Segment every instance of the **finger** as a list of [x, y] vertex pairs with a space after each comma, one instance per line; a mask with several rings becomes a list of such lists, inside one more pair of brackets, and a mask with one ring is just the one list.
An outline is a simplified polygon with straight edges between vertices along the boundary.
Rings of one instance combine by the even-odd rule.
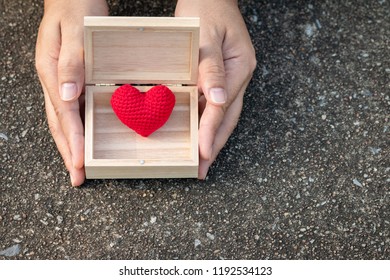
[[63, 101], [60, 96], [58, 82], [58, 61], [61, 59], [58, 54], [62, 52], [59, 50], [61, 41], [58, 37], [60, 33], [59, 26], [52, 24], [47, 24], [42, 28], [40, 29], [39, 38], [37, 45], [37, 66], [38, 72], [41, 82], [44, 86], [50, 99], [52, 105], [62, 131], [64, 134], [71, 153], [72, 163], [73, 167], [80, 170], [84, 164], [84, 142], [83, 127], [80, 116], [79, 109], [79, 105], [78, 101]]
[[[229, 95], [236, 97], [230, 105], [225, 113], [221, 112], [214, 106], [207, 106], [202, 116], [201, 123], [206, 124], [202, 126], [200, 124], [199, 135], [199, 146], [207, 146], [211, 145], [211, 154], [207, 157], [205, 157], [200, 154], [199, 175], [200, 180], [206, 177], [209, 168], [227, 141], [237, 124], [242, 108], [243, 96], [251, 78], [255, 65], [251, 68], [248, 68], [248, 63], [246, 63], [244, 59], [233, 58], [226, 61], [225, 65], [227, 81], [226, 88], [228, 89]], [[249, 59], [254, 59], [250, 57]]]
[[48, 121], [48, 125], [54, 140], [59, 151], [64, 161], [66, 167], [70, 173], [71, 180], [72, 186], [80, 186], [84, 181], [85, 177], [85, 173], [83, 168], [79, 169], [74, 168], [72, 162], [72, 156], [65, 136], [60, 125], [56, 114], [45, 86], [43, 86], [44, 95], [45, 99], [45, 107]]
[[202, 115], [199, 125], [199, 153], [201, 158], [205, 159], [209, 159], [212, 154], [213, 139], [219, 126], [223, 119], [224, 111], [224, 106], [227, 100], [226, 87], [225, 72], [222, 52], [221, 47], [222, 42], [215, 38], [208, 37], [208, 34], [203, 33], [201, 36], [200, 59], [199, 68], [199, 79], [198, 84], [206, 100], [206, 104], [204, 107], [204, 103], [200, 103], [201, 107]]
[[67, 27], [68, 22], [63, 22], [61, 28], [61, 49], [58, 62], [58, 80], [60, 96], [63, 101], [74, 101], [78, 99], [81, 93], [83, 87], [84, 79], [83, 43], [83, 33], [82, 24]]
[[[78, 99], [82, 91], [84, 80], [83, 35], [83, 24], [72, 25], [72, 27], [66, 27], [67, 22], [63, 22], [62, 25], [61, 49], [58, 64], [58, 81], [60, 94], [62, 101], [68, 101], [67, 108], [60, 115], [60, 120], [69, 143], [72, 154], [72, 158], [73, 166], [78, 169], [82, 168], [84, 165], [84, 132], [82, 122], [80, 116], [80, 109]], [[61, 105], [65, 102], [57, 101]]]
[[223, 120], [225, 112], [223, 108], [206, 102], [206, 106], [201, 117], [199, 124], [198, 138], [199, 138], [198, 142], [199, 146], [199, 152], [200, 158], [208, 160], [211, 158], [213, 151], [214, 138], [215, 138], [218, 129], [220, 125]]
[[[214, 138], [213, 139], [212, 149], [212, 153], [209, 158], [200, 158], [198, 174], [198, 179], [204, 179], [207, 175], [209, 168], [216, 158], [221, 149], [223, 148], [238, 122], [240, 114], [242, 109], [243, 99], [242, 97], [246, 87], [246, 83], [240, 91], [236, 99], [232, 102], [230, 106], [224, 115], [224, 118], [217, 130]], [[207, 133], [203, 135], [207, 138]]]
[[[199, 77], [199, 85], [208, 102], [214, 105], [219, 106], [225, 104], [227, 97], [226, 88], [225, 71], [223, 58], [222, 51], [222, 42], [217, 41], [217, 39], [213, 38], [206, 38], [201, 41], [205, 41], [208, 43], [200, 47]], [[205, 34], [203, 37], [207, 37]]]

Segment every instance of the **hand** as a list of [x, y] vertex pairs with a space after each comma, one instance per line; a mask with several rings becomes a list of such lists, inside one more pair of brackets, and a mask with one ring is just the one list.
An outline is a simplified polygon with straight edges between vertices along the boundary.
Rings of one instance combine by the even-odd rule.
[[242, 108], [243, 96], [256, 66], [255, 52], [236, 0], [178, 0], [175, 15], [180, 16], [195, 16], [200, 17], [200, 53], [198, 86], [201, 94], [199, 104], [201, 116], [199, 126], [199, 149], [200, 161], [198, 178], [204, 180], [210, 166], [213, 162], [233, 131], [238, 121]]
[[44, 92], [46, 113], [49, 127], [58, 149], [63, 157], [66, 166], [70, 174], [72, 185], [77, 186], [81, 185], [85, 179], [84, 164], [84, 131], [79, 109], [79, 98], [84, 85], [83, 28], [84, 15], [108, 15], [108, 8], [105, 0], [45, 0], [45, 12], [39, 30], [36, 48], [36, 66], [39, 78]]

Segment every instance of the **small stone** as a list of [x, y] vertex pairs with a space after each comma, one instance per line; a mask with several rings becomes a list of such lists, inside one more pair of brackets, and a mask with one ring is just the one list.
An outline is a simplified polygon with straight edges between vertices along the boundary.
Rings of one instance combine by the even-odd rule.
[[211, 234], [212, 233], [207, 233], [206, 235], [209, 240], [213, 241], [215, 239], [215, 235]]
[[22, 220], [21, 216], [18, 214], [19, 215], [14, 215], [13, 218], [13, 220], [18, 221]]
[[304, 28], [306, 30], [304, 30], [307, 37], [312, 37], [314, 35], [315, 31], [315, 26], [314, 26], [311, 24], [306, 24]]
[[321, 116], [322, 120], [326, 120], [327, 116], [324, 114]]
[[18, 255], [20, 253], [20, 249], [21, 249], [19, 244], [16, 244], [2, 251], [0, 251], [0, 256], [10, 257]]
[[153, 216], [152, 216], [150, 220], [151, 225], [152, 224], [156, 223], [157, 219], [157, 217]]
[[363, 186], [356, 178], [354, 179], [353, 180], [353, 184], [359, 187], [363, 187]]
[[266, 67], [267, 66], [263, 66], [262, 71], [262, 73], [263, 77], [267, 76], [270, 72], [269, 71]]
[[321, 29], [322, 27], [322, 26], [319, 20], [317, 19], [316, 18], [315, 22], [318, 29]]
[[250, 15], [250, 19], [253, 23], [257, 23], [258, 21], [258, 16], [256, 15], [252, 15], [251, 17]]
[[195, 248], [196, 248], [201, 245], [201, 241], [199, 239], [195, 239], [194, 244]]
[[58, 224], [62, 224], [63, 220], [63, 217], [59, 215], [56, 217], [57, 221]]
[[378, 154], [381, 150], [381, 148], [371, 147], [369, 147], [370, 150], [373, 155], [374, 155]]
[[28, 132], [28, 129], [27, 129], [23, 131], [21, 135], [23, 139], [25, 137]]
[[8, 138], [7, 135], [3, 134], [5, 133], [0, 133], [0, 138], [6, 140], [7, 142]]

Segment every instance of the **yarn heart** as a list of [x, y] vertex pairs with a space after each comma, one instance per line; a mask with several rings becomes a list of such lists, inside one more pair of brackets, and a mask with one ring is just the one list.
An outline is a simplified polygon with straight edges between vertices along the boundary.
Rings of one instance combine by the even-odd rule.
[[175, 102], [175, 96], [170, 89], [165, 86], [161, 85], [153, 87], [145, 93], [141, 93], [138, 89], [128, 84], [126, 84], [116, 89], [111, 98], [111, 105], [115, 113], [121, 122], [136, 132], [144, 137], [148, 136], [165, 124], [171, 115]]

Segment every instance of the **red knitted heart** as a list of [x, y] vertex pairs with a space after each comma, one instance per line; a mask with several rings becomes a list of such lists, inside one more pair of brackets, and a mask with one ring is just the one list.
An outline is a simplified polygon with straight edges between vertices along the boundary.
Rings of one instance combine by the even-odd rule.
[[161, 85], [153, 87], [145, 93], [141, 93], [137, 88], [127, 84], [117, 88], [111, 98], [111, 105], [119, 120], [137, 133], [145, 137], [148, 136], [165, 124], [172, 112], [175, 102], [175, 97], [171, 90], [165, 86]]

